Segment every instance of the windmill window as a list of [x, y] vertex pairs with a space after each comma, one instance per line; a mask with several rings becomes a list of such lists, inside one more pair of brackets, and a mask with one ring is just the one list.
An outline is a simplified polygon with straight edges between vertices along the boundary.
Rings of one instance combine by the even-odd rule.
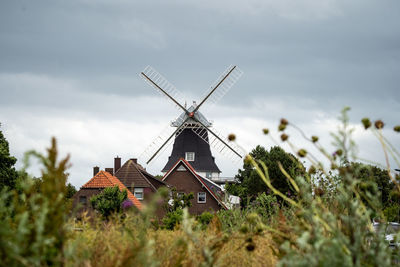
[[197, 202], [200, 203], [206, 203], [206, 193], [204, 192], [198, 192], [198, 196], [197, 194], [198, 199]]
[[177, 169], [177, 171], [186, 171], [186, 168], [182, 165], [180, 165]]
[[185, 155], [185, 160], [188, 161], [194, 161], [195, 159], [195, 152], [186, 152]]
[[144, 199], [143, 188], [134, 188], [134, 195], [138, 200], [142, 200]]

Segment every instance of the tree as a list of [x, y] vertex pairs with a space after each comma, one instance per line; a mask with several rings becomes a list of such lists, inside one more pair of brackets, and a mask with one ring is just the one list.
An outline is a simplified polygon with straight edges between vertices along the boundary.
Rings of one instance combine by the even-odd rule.
[[77, 191], [75, 187], [70, 183], [67, 184], [67, 189], [65, 197], [67, 199], [71, 199]]
[[127, 198], [127, 191], [125, 190], [121, 192], [117, 186], [113, 187], [108, 187], [103, 190], [100, 194], [93, 196], [90, 200], [92, 207], [100, 213], [103, 217], [107, 219], [112, 213], [119, 213], [122, 209], [122, 204]]
[[[280, 191], [291, 196], [294, 194], [294, 190], [285, 176], [280, 169], [278, 163], [279, 161], [281, 163], [284, 169], [291, 177], [295, 177], [302, 173], [304, 169], [304, 167], [300, 161], [293, 155], [284, 151], [281, 147], [277, 146], [273, 147], [268, 151], [262, 146], [259, 145], [251, 151], [250, 155], [256, 160], [262, 161], [267, 166], [272, 185]], [[268, 192], [268, 188], [264, 182], [263, 182], [250, 162], [245, 161], [242, 169], [238, 171], [238, 173], [235, 177], [239, 183], [226, 185], [226, 188], [229, 193], [240, 197], [242, 201], [242, 206], [246, 206], [248, 202], [254, 201], [261, 192]]]
[[17, 160], [16, 158], [10, 155], [9, 150], [9, 144], [7, 140], [5, 138], [1, 130], [0, 131], [0, 190], [4, 188], [6, 186], [11, 189], [15, 189], [16, 181], [18, 177], [18, 173], [15, 168], [14, 166]]
[[[394, 189], [394, 185], [391, 180], [390, 176], [388, 175], [387, 170], [382, 169], [376, 166], [354, 162], [348, 163], [348, 167], [355, 171], [356, 178], [357, 178], [364, 182], [373, 182], [377, 184], [377, 189], [380, 193], [380, 197], [382, 208], [385, 208], [389, 206], [393, 189]], [[362, 188], [362, 192], [366, 193], [368, 192], [372, 194], [376, 194], [371, 186], [366, 185]]]

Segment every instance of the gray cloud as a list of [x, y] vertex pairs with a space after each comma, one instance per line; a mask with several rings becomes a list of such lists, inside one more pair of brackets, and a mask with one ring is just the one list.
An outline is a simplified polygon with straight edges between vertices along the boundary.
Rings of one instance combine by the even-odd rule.
[[[67, 151], [73, 153], [74, 163], [73, 179], [79, 184], [78, 177], [97, 160], [104, 162], [115, 154], [137, 155], [142, 145], [150, 140], [150, 134], [143, 136], [142, 131], [150, 131], [154, 137], [171, 120], [180, 114], [174, 109], [137, 75], [148, 65], [152, 65], [186, 95], [188, 102], [199, 99], [210, 85], [230, 63], [238, 64], [245, 74], [213, 110], [204, 105], [204, 113], [229, 131], [241, 133], [247, 150], [264, 139], [255, 130], [285, 118], [321, 133], [328, 121], [334, 120], [343, 106], [352, 106], [352, 123], [358, 123], [363, 116], [384, 119], [389, 127], [397, 124], [400, 116], [400, 94], [398, 89], [400, 66], [400, 22], [398, 15], [400, 2], [387, 0], [383, 1], [305, 0], [293, 2], [288, 0], [212, 1], [75, 1], [7, 1], [0, 2], [0, 122], [20, 158], [23, 151], [44, 146], [52, 134], [59, 135]], [[125, 152], [120, 140], [131, 137], [133, 149]], [[114, 127], [104, 131], [105, 137], [91, 127]], [[91, 130], [96, 131], [95, 143], [86, 137]], [[116, 139], [111, 138], [113, 132], [130, 131], [129, 135], [121, 132]], [[102, 150], [97, 147], [101, 140], [107, 140]], [[231, 175], [235, 167], [228, 164], [226, 168]], [[245, 134], [242, 123], [253, 132]], [[218, 158], [220, 164], [225, 164], [223, 159]], [[394, 135], [395, 145], [400, 144]], [[372, 141], [362, 139], [365, 144]]]

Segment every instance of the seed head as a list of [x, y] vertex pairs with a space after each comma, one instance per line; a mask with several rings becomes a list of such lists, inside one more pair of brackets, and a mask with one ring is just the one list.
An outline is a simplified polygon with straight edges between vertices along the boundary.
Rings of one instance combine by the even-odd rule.
[[247, 251], [251, 252], [254, 251], [255, 247], [255, 245], [252, 241], [252, 243], [248, 243], [246, 246]]
[[314, 191], [317, 196], [323, 196], [324, 194], [325, 193], [323, 188], [319, 187], [315, 188], [315, 191]]
[[264, 128], [263, 131], [263, 132], [266, 136], [269, 132], [269, 129], [268, 128]]
[[316, 169], [313, 165], [311, 166], [310, 167], [308, 171], [309, 174], [312, 175], [310, 174], [315, 174], [316, 173]]
[[289, 136], [283, 133], [280, 137], [281, 137], [281, 139], [283, 142], [287, 140], [289, 137]]
[[376, 128], [377, 129], [382, 129], [384, 126], [384, 124], [382, 120], [377, 120], [377, 122], [376, 120], [374, 124]]
[[300, 149], [297, 153], [299, 157], [305, 157], [307, 155], [307, 151], [304, 149]]
[[247, 154], [244, 159], [244, 163], [246, 164], [250, 164], [252, 159], [252, 157], [248, 154]]
[[335, 154], [340, 157], [341, 156], [343, 155], [343, 150], [341, 149], [337, 149], [339, 150], [336, 150]]
[[400, 132], [400, 125], [398, 125], [394, 127], [394, 131], [396, 132]]
[[239, 231], [244, 234], [248, 233], [249, 229], [249, 227], [245, 224], [244, 224], [240, 227]]
[[284, 131], [286, 129], [286, 125], [281, 123], [278, 127], [279, 132], [280, 131]]
[[313, 143], [319, 142], [317, 141], [319, 140], [318, 136], [312, 136], [311, 139]]
[[280, 124], [284, 125], [288, 125], [289, 122], [287, 122], [289, 121], [284, 118], [283, 117], [280, 121]]
[[367, 129], [371, 126], [371, 122], [369, 118], [363, 118], [361, 121], [365, 129]]
[[236, 137], [235, 134], [229, 134], [228, 136], [228, 140], [231, 141], [235, 141]]

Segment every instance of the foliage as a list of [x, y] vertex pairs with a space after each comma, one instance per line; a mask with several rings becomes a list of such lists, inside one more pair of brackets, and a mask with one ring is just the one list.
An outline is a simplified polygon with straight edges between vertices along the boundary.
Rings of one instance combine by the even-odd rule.
[[359, 163], [353, 162], [348, 164], [348, 167], [355, 170], [354, 175], [362, 181], [367, 182], [372, 182], [376, 184], [378, 192], [376, 192], [371, 188], [366, 187], [359, 189], [365, 194], [368, 192], [372, 194], [379, 193], [379, 197], [382, 207], [385, 208], [390, 204], [390, 194], [394, 189], [394, 185], [391, 180], [388, 174], [387, 170], [384, 170], [376, 166]]
[[162, 221], [163, 222], [163, 226], [165, 229], [172, 230], [178, 225], [182, 222], [183, 216], [183, 209], [176, 209], [176, 210], [168, 212], [165, 216]]
[[122, 208], [122, 204], [127, 198], [127, 191], [125, 190], [121, 192], [117, 186], [113, 187], [108, 187], [104, 189], [101, 193], [94, 196], [90, 198], [91, 206], [97, 211], [106, 219], [112, 214], [121, 212]]
[[70, 199], [74, 196], [77, 191], [77, 189], [70, 183], [68, 183], [66, 187], [66, 193], [65, 197], [66, 199]]
[[[283, 167], [291, 176], [296, 176], [302, 172], [304, 168], [300, 162], [291, 154], [286, 152], [278, 146], [273, 147], [268, 151], [262, 146], [258, 145], [255, 149], [253, 149], [249, 155], [258, 162], [264, 163], [268, 168], [273, 186], [286, 194], [293, 196], [295, 191], [282, 172], [279, 166], [279, 162]], [[255, 200], [259, 194], [268, 191], [267, 185], [263, 182], [250, 162], [244, 161], [243, 169], [239, 170], [239, 171], [235, 178], [238, 180], [239, 184], [228, 184], [225, 189], [231, 194], [239, 196], [243, 205]]]
[[1, 130], [0, 131], [0, 190], [1, 190], [6, 186], [11, 189], [14, 189], [16, 185], [16, 181], [18, 177], [18, 173], [15, 168], [14, 166], [17, 160], [16, 158], [10, 155], [9, 148], [9, 144], [5, 137], [4, 136]]
[[[37, 157], [43, 166], [42, 173], [43, 181], [40, 186], [40, 194], [34, 186], [34, 181], [28, 177], [20, 182], [21, 193], [14, 190], [7, 193], [4, 188], [0, 195], [0, 256], [3, 265], [17, 266], [21, 265], [34, 266], [57, 266], [62, 265], [64, 260], [63, 249], [67, 238], [66, 225], [68, 207], [64, 200], [66, 189], [65, 185], [67, 177], [65, 171], [68, 167], [68, 157], [60, 161], [57, 160], [58, 155], [55, 139], [52, 139], [52, 145], [47, 151], [47, 157], [35, 152], [27, 152], [27, 159], [32, 156]], [[4, 200], [11, 196], [11, 202], [6, 206]]]
[[178, 209], [182, 209], [186, 207], [190, 207], [192, 206], [192, 202], [191, 202], [194, 198], [194, 196], [192, 192], [188, 193], [190, 194], [181, 193], [177, 193], [175, 188], [174, 187], [171, 191], [171, 198], [168, 202], [165, 207], [167, 212], [172, 212], [177, 210]]
[[[362, 266], [366, 265], [375, 266], [390, 266], [392, 253], [382, 232], [375, 233], [370, 223], [373, 215], [382, 214], [379, 208], [380, 199], [375, 193], [378, 185], [372, 180], [364, 181], [358, 178], [364, 166], [343, 164], [348, 162], [349, 154], [353, 156], [354, 148], [354, 143], [351, 139], [352, 129], [348, 128], [347, 108], [341, 116], [343, 126], [339, 128], [339, 133], [334, 135], [336, 144], [341, 152], [331, 156], [317, 144], [317, 148], [331, 163], [332, 171], [337, 170], [342, 180], [337, 186], [335, 198], [329, 204], [321, 197], [325, 192], [318, 193], [313, 190], [313, 181], [308, 173], [296, 176], [287, 176], [288, 181], [292, 184], [298, 195], [297, 199], [291, 199], [273, 185], [270, 178], [269, 168], [263, 163], [250, 157], [248, 159], [254, 167], [262, 179], [274, 193], [281, 197], [291, 206], [295, 209], [295, 219], [287, 232], [280, 231], [279, 235], [283, 237], [280, 248], [281, 259], [278, 266]], [[330, 177], [321, 162], [315, 162], [316, 157], [312, 157], [313, 167], [325, 174], [326, 179]], [[399, 253], [398, 249], [394, 249], [394, 254]], [[289, 231], [292, 235], [288, 236]]]
[[162, 220], [164, 228], [169, 230], [173, 230], [175, 226], [179, 225], [181, 222], [183, 218], [183, 210], [184, 208], [188, 208], [192, 206], [192, 202], [191, 201], [194, 197], [193, 193], [185, 194], [184, 193], [178, 194], [176, 191], [176, 189], [172, 189], [170, 195], [171, 193], [171, 197], [169, 201], [165, 204], [165, 208], [167, 212]]
[[214, 216], [214, 214], [210, 212], [205, 211], [205, 212], [201, 213], [203, 214], [198, 215], [196, 219], [202, 226], [206, 226], [210, 223]]

